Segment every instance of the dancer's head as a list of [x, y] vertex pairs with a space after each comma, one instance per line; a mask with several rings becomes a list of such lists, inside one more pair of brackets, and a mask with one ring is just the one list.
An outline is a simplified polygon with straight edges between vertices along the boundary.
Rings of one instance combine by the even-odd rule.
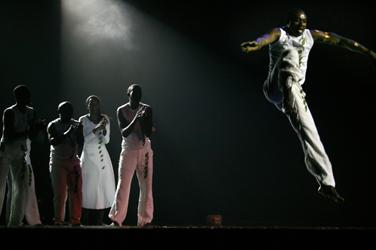
[[95, 95], [90, 95], [86, 100], [86, 104], [89, 112], [93, 113], [100, 112], [100, 105], [101, 101], [99, 97]]
[[300, 9], [295, 9], [290, 12], [288, 16], [288, 25], [287, 23], [288, 31], [289, 33], [294, 36], [298, 36], [302, 35], [304, 31], [307, 27], [307, 17], [304, 11]]
[[65, 122], [70, 120], [72, 118], [73, 114], [73, 107], [72, 103], [68, 101], [63, 101], [65, 102], [61, 102], [58, 106], [58, 113], [61, 119], [61, 120], [65, 121]]
[[30, 104], [31, 99], [31, 95], [30, 91], [26, 85], [17, 85], [13, 90], [14, 95], [17, 103], [23, 106]]
[[132, 105], [133, 104], [138, 104], [141, 100], [142, 95], [142, 91], [141, 87], [137, 84], [132, 84], [128, 87], [127, 92], [127, 94]]

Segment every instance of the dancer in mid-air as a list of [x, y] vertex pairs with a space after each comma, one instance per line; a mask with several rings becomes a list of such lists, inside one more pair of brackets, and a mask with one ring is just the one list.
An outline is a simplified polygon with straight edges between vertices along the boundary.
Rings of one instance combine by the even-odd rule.
[[316, 42], [338, 46], [364, 55], [371, 58], [375, 63], [376, 59], [376, 54], [372, 51], [355, 41], [345, 38], [334, 33], [307, 29], [307, 17], [304, 11], [299, 9], [291, 12], [288, 18], [288, 22], [286, 26], [274, 29], [253, 41], [248, 41], [241, 44], [242, 51], [248, 54], [259, 50], [268, 45], [270, 59], [268, 76], [263, 86], [264, 93], [268, 101], [272, 103], [281, 111], [286, 114], [293, 128], [297, 134], [301, 142], [305, 156], [305, 162], [308, 170], [316, 179], [320, 186], [318, 191], [321, 195], [338, 203], [342, 203], [345, 200], [338, 194], [330, 160], [327, 155], [321, 141], [312, 116], [305, 99], [305, 93], [302, 88], [305, 79], [309, 54], [314, 42]]

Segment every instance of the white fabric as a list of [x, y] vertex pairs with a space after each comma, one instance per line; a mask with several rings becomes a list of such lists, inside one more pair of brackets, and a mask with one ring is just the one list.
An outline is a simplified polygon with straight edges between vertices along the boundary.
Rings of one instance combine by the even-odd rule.
[[321, 141], [315, 124], [313, 118], [304, 98], [305, 94], [300, 85], [296, 83], [291, 86], [291, 92], [293, 100], [291, 104], [293, 109], [293, 113], [288, 115], [291, 124], [297, 134], [302, 146], [305, 156], [305, 161], [308, 171], [317, 179], [318, 183], [335, 187], [335, 182], [332, 170], [332, 166]]
[[1, 207], [4, 201], [6, 181], [9, 173], [8, 183], [12, 187], [8, 186], [12, 192], [9, 208], [9, 218], [8, 225], [13, 226], [17, 226], [22, 225], [22, 221], [25, 215], [26, 201], [28, 186], [29, 169], [27, 167], [25, 163], [25, 143], [22, 139], [14, 142], [6, 144], [5, 149], [0, 158], [1, 185], [0, 196]]
[[119, 168], [119, 180], [116, 191], [115, 199], [109, 214], [109, 218], [121, 225], [125, 219], [127, 214], [128, 204], [132, 179], [136, 170], [140, 190], [138, 208], [138, 225], [141, 226], [152, 221], [154, 208], [153, 201], [152, 186], [153, 164], [153, 153], [150, 140], [147, 137], [145, 144], [140, 150], [135, 150], [123, 149], [120, 155]]
[[112, 163], [105, 145], [110, 141], [110, 124], [108, 116], [105, 116], [108, 122], [106, 125], [107, 134], [103, 136], [102, 130], [95, 133], [92, 132], [96, 125], [86, 115], [81, 117], [78, 121], [82, 122], [84, 137], [85, 140], [83, 150], [81, 157], [81, 161], [83, 184], [83, 208], [92, 209], [102, 209], [111, 207], [115, 194], [115, 184], [114, 173]]
[[26, 141], [27, 149], [25, 156], [25, 160], [26, 164], [29, 169], [29, 173], [30, 175], [29, 180], [29, 184], [27, 196], [25, 214], [25, 218], [28, 224], [31, 225], [42, 224], [40, 217], [35, 189], [35, 180], [31, 162], [30, 154], [31, 150], [31, 142], [28, 138]]
[[[299, 54], [297, 50], [291, 47], [282, 53], [284, 57], [278, 59], [264, 84], [264, 94], [269, 101], [276, 105], [276, 107], [287, 115], [293, 128], [297, 134], [300, 141], [301, 141], [305, 157], [305, 162], [308, 170], [316, 179], [320, 185], [323, 184], [335, 187], [335, 182], [332, 170], [332, 166], [321, 141], [312, 116], [305, 99], [305, 94], [300, 83], [296, 79], [293, 75], [293, 72], [296, 72], [299, 64]], [[287, 86], [289, 98], [288, 107], [284, 107], [282, 103], [283, 97], [282, 91], [280, 87], [283, 85]], [[288, 77], [286, 82], [281, 81], [285, 78], [280, 77], [280, 72], [290, 72], [291, 77]]]
[[[6, 218], [8, 226], [17, 226], [22, 225], [22, 221], [25, 216], [29, 224], [39, 224], [40, 222], [38, 209], [35, 195], [34, 182], [34, 178], [31, 167], [30, 156], [30, 140], [26, 138], [21, 138], [11, 141], [10, 142], [4, 133], [1, 139], [5, 146], [4, 152], [0, 152], [0, 215], [2, 210], [5, 194], [5, 189], [7, 181], [9, 189], [7, 203], [7, 213]], [[26, 112], [21, 112], [15, 104], [5, 110], [4, 113], [10, 110], [14, 113], [14, 117], [13, 128], [15, 133], [23, 133], [29, 130], [34, 116], [34, 112], [33, 108], [26, 106]]]
[[294, 75], [296, 81], [302, 85], [305, 81], [308, 59], [310, 51], [314, 43], [314, 40], [309, 29], [305, 29], [302, 35], [297, 37], [291, 36], [287, 33], [281, 28], [280, 29], [281, 36], [280, 34], [279, 40], [269, 45], [269, 53], [270, 57], [269, 70], [269, 74], [271, 74], [277, 62], [284, 52], [288, 50], [292, 49], [298, 52], [299, 56], [298, 61], [298, 68], [294, 71]]
[[[31, 163], [30, 153], [31, 149], [31, 142], [29, 138], [26, 141], [27, 150], [25, 153], [25, 160], [28, 171], [29, 176], [24, 181], [28, 182], [27, 195], [25, 195], [26, 202], [25, 206], [25, 218], [28, 225], [33, 225], [42, 224], [40, 217], [35, 189], [35, 180], [33, 171]], [[8, 177], [8, 187], [9, 187], [7, 195], [7, 203], [6, 224], [9, 224], [10, 218], [10, 209], [12, 197], [12, 179]]]

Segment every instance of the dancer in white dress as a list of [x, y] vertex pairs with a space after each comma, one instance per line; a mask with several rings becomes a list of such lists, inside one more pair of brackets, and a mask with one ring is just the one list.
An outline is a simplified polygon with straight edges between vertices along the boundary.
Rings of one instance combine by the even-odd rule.
[[115, 189], [115, 182], [112, 162], [106, 147], [110, 140], [110, 126], [109, 117], [106, 115], [101, 113], [100, 106], [100, 98], [94, 95], [90, 95], [86, 100], [89, 113], [79, 118], [80, 123], [83, 125], [84, 143], [83, 150], [81, 156], [82, 175], [83, 181], [83, 206], [82, 223], [85, 225], [102, 225], [103, 223], [105, 211], [110, 208], [114, 199]]

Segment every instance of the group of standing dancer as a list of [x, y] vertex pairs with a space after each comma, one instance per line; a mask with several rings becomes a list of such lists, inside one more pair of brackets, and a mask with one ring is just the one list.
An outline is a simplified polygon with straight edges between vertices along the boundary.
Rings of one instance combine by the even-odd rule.
[[54, 217], [54, 225], [65, 225], [67, 199], [70, 219], [68, 224], [75, 226], [80, 225], [103, 225], [105, 210], [110, 209], [108, 216], [112, 221], [114, 226], [121, 226], [126, 218], [132, 177], [136, 171], [140, 187], [138, 213], [138, 226], [142, 227], [151, 223], [153, 216], [152, 175], [153, 165], [153, 153], [150, 139], [153, 127], [152, 116], [152, 108], [148, 105], [141, 102], [142, 92], [141, 87], [136, 84], [131, 84], [127, 92], [130, 101], [118, 108], [118, 120], [123, 138], [119, 166], [119, 180], [116, 190], [112, 162], [105, 145], [110, 141], [110, 118], [100, 110], [100, 97], [93, 95], [89, 96], [86, 101], [89, 113], [82, 116], [77, 120], [73, 119], [73, 105], [68, 101], [61, 102], [58, 106], [57, 111], [59, 117], [49, 123], [46, 129], [45, 121], [36, 119], [35, 110], [30, 105], [31, 92], [26, 85], [17, 85], [14, 89], [16, 104], [4, 110], [3, 121], [3, 135], [1, 139], [0, 164], [0, 205], [2, 209], [5, 195], [6, 186], [8, 186], [6, 220], [8, 226], [22, 226], [24, 221], [30, 225], [41, 225], [35, 190], [34, 177], [30, 157], [31, 141], [36, 134], [43, 129], [47, 130], [48, 138], [50, 145], [50, 174], [53, 193]]
[[[108, 216], [112, 221], [114, 226], [121, 226], [126, 218], [132, 177], [136, 171], [140, 190], [138, 209], [138, 226], [144, 226], [152, 222], [154, 210], [152, 188], [153, 162], [153, 152], [150, 139], [153, 129], [152, 110], [150, 106], [141, 102], [142, 92], [140, 85], [132, 84], [127, 91], [129, 102], [117, 108], [117, 118], [122, 137], [121, 151], [118, 172], [119, 179], [116, 190], [112, 164], [106, 146], [110, 139], [110, 121], [108, 116], [100, 112], [100, 98], [94, 95], [88, 97], [86, 101], [89, 113], [80, 117], [78, 121], [73, 119], [73, 105], [69, 102], [61, 102], [58, 107], [59, 117], [49, 123], [47, 129], [49, 141], [51, 145], [50, 158], [50, 169], [54, 200], [54, 224], [59, 225], [64, 223], [67, 196], [70, 202], [70, 224], [81, 225], [81, 210], [89, 224], [98, 225], [102, 223], [106, 209], [109, 209]], [[309, 54], [314, 42], [335, 45], [367, 56], [376, 62], [376, 54], [359, 43], [333, 33], [307, 29], [307, 17], [303, 10], [296, 10], [290, 13], [287, 26], [276, 28], [255, 40], [241, 43], [242, 52], [251, 53], [268, 45], [270, 59], [268, 76], [263, 86], [265, 97], [287, 116], [302, 145], [307, 169], [315, 178], [319, 184], [318, 194], [340, 204], [345, 200], [337, 191], [331, 163], [325, 151], [306, 101], [302, 86], [305, 80]], [[24, 217], [28, 224], [41, 224], [36, 199], [33, 174], [30, 159], [30, 140], [43, 127], [40, 120], [36, 119], [34, 109], [28, 105], [30, 101], [30, 92], [26, 86], [20, 85], [14, 89], [16, 104], [6, 109], [3, 115], [3, 134], [1, 139], [0, 164], [0, 210], [4, 201], [6, 183], [8, 183], [8, 202], [7, 225], [12, 226], [21, 225]]]

